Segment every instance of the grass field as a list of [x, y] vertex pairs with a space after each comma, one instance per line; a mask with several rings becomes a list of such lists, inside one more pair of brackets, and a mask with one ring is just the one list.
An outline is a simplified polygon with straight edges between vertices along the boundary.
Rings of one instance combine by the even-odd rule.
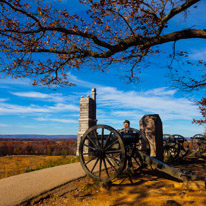
[[40, 169], [52, 167], [60, 165], [67, 164], [79, 161], [78, 157], [74, 156], [65, 156], [67, 157], [59, 156], [44, 156], [38, 155], [40, 156], [30, 155], [16, 155], [12, 156], [8, 156], [0, 157], [0, 179], [15, 175], [16, 175], [27, 172], [38, 170]]

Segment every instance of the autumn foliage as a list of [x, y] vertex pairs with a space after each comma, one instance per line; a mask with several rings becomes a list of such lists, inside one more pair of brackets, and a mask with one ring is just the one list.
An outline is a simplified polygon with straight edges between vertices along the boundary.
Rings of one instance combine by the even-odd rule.
[[142, 69], [150, 65], [149, 57], [153, 55], [159, 55], [161, 52], [159, 46], [166, 43], [192, 38], [206, 38], [206, 29], [187, 28], [170, 32], [174, 28], [169, 28], [169, 22], [179, 14], [190, 8], [194, 8], [199, 0], [151, 0], [147, 1], [137, 0], [79, 0], [87, 11], [81, 14], [77, 13], [73, 13], [65, 8], [58, 8], [59, 4], [54, 2], [33, 0], [29, 1], [19, 0], [0, 0], [0, 28], [1, 74], [19, 78], [30, 77], [33, 81], [33, 85], [62, 86], [69, 86], [73, 85], [68, 76], [69, 71], [87, 68], [94, 69], [104, 72], [109, 69], [111, 64], [120, 63], [127, 63], [131, 66], [122, 69], [122, 74], [131, 82], [139, 80], [139, 74]]
[[76, 153], [76, 139], [23, 139], [19, 138], [15, 139], [5, 138], [0, 138], [0, 156], [13, 155], [54, 155], [52, 156], [59, 155], [64, 155], [62, 156], [69, 155], [75, 155]]
[[204, 119], [198, 120], [194, 119], [193, 122], [194, 123], [201, 125], [206, 123], [206, 98], [204, 97], [202, 97], [202, 99], [196, 103], [199, 105], [199, 109], [201, 114], [203, 118]]

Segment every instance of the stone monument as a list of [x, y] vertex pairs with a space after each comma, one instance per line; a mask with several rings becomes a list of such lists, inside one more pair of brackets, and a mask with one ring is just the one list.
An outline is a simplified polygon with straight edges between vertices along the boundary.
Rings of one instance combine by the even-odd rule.
[[77, 134], [77, 149], [76, 154], [78, 157], [79, 153], [79, 146], [81, 138], [81, 137], [85, 132], [87, 129], [95, 125], [96, 125], [97, 120], [96, 119], [96, 89], [94, 88], [92, 88], [92, 95], [91, 99], [89, 95], [86, 97], [81, 96], [80, 103], [80, 113], [79, 126], [79, 130]]
[[162, 161], [163, 159], [163, 151], [164, 153], [163, 144], [163, 137], [162, 122], [158, 114], [152, 114], [150, 115], [144, 115], [140, 121], [140, 129], [146, 136], [150, 144], [151, 153], [150, 156], [152, 156]]

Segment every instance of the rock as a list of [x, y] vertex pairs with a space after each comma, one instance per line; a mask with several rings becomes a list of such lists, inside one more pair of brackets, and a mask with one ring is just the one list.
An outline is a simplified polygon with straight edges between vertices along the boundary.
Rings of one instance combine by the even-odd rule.
[[204, 190], [206, 189], [206, 185], [205, 181], [185, 181], [184, 183], [183, 181], [182, 187], [183, 189], [192, 190]]
[[163, 205], [166, 206], [180, 206], [182, 205], [177, 202], [173, 200], [167, 200], [165, 204]]
[[173, 183], [169, 184], [168, 184], [163, 187], [169, 189], [170, 188], [174, 188], [175, 187]]
[[100, 184], [100, 191], [105, 192], [109, 191], [112, 185], [112, 182], [110, 181], [108, 182], [104, 182]]

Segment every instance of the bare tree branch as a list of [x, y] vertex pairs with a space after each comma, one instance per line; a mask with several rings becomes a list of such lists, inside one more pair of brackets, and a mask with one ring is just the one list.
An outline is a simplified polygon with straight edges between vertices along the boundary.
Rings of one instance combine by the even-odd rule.
[[[9, 64], [4, 67], [0, 70], [7, 75], [12, 75], [18, 77], [32, 76], [38, 80], [40, 75], [44, 75], [40, 82], [44, 81], [48, 83], [52, 80], [60, 81], [61, 77], [63, 80], [69, 69], [74, 68], [78, 69], [83, 65], [90, 65], [97, 68], [101, 71], [109, 68], [112, 63], [117, 63], [130, 62], [132, 66], [124, 71], [129, 73], [128, 78], [133, 81], [135, 72], [138, 73], [140, 64], [145, 61], [146, 57], [160, 52], [157, 47], [170, 42], [174, 42], [173, 51], [172, 64], [175, 58], [175, 45], [179, 40], [197, 38], [206, 39], [206, 29], [193, 29], [189, 28], [168, 33], [168, 21], [173, 19], [178, 14], [195, 5], [199, 0], [193, 0], [181, 1], [177, 0], [145, 1], [99, 0], [95, 1], [85, 0], [82, 2], [90, 7], [85, 18], [80, 15], [74, 14], [70, 14], [66, 9], [60, 10], [50, 7], [44, 2], [40, 3], [35, 1], [29, 5], [21, 0], [0, 0], [0, 38], [0, 52], [9, 59]], [[39, 60], [34, 59], [39, 53]], [[40, 58], [44, 53], [44, 58]], [[140, 77], [136, 76], [137, 80]]]

